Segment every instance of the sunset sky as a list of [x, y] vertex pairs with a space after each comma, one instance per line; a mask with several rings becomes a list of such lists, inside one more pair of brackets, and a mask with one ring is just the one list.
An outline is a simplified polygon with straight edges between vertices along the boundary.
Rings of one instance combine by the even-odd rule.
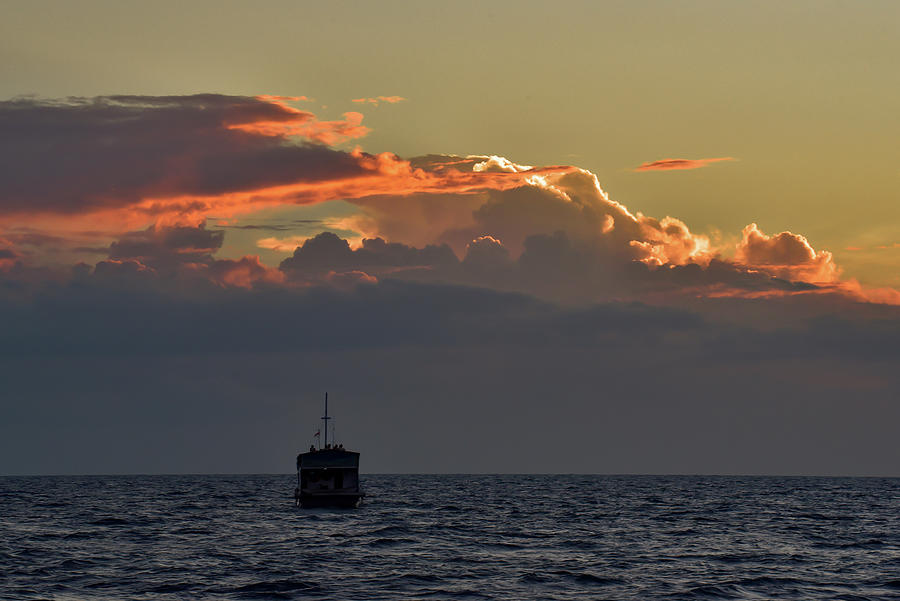
[[873, 474], [900, 475], [893, 429], [900, 416], [900, 209], [899, 196], [900, 6], [895, 2], [691, 2], [435, 3], [3, 3], [0, 37], [0, 372], [3, 381], [0, 473], [249, 472], [290, 470], [290, 455], [309, 443], [324, 390], [332, 392], [342, 434], [368, 471]]

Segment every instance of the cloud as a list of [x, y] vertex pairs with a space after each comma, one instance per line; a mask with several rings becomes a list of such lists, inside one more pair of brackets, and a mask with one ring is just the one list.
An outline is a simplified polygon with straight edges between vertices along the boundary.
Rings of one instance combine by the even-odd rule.
[[[685, 223], [671, 216], [658, 219], [632, 212], [607, 196], [592, 173], [572, 168], [565, 171], [536, 173], [528, 179], [528, 170], [516, 172], [527, 177], [523, 185], [505, 189], [489, 189], [477, 194], [418, 194], [400, 197], [378, 196], [350, 199], [362, 212], [344, 221], [343, 228], [360, 232], [363, 237], [379, 237], [419, 247], [436, 242], [449, 244], [461, 258], [472, 241], [487, 235], [499, 241], [514, 260], [524, 254], [527, 239], [542, 240], [562, 234], [554, 244], [563, 244], [568, 250], [537, 260], [532, 251], [524, 263], [534, 265], [555, 261], [554, 267], [545, 271], [543, 278], [525, 278], [523, 264], [518, 263], [507, 276], [482, 285], [505, 286], [550, 298], [587, 301], [608, 298], [635, 298], [652, 293], [657, 300], [685, 295], [738, 296], [772, 296], [790, 294], [841, 294], [882, 303], [894, 295], [860, 293], [861, 287], [839, 280], [839, 271], [828, 251], [814, 251], [802, 237], [787, 233], [770, 239], [755, 228], [747, 228], [733, 258], [731, 249], [713, 246], [707, 236], [692, 232]], [[465, 171], [485, 159], [432, 156], [410, 160], [410, 164], [440, 172]], [[552, 279], [555, 286], [543, 285]]]
[[479, 172], [509, 172], [516, 173], [533, 170], [534, 166], [516, 164], [504, 157], [493, 155], [485, 157], [473, 156], [467, 157], [468, 159], [477, 158], [484, 158], [485, 160], [472, 165], [472, 171]]
[[516, 259], [501, 241], [491, 236], [482, 236], [468, 242], [461, 261], [448, 245], [418, 248], [400, 243], [388, 243], [381, 238], [363, 239], [359, 248], [353, 249], [347, 241], [328, 231], [306, 240], [280, 266], [289, 283], [308, 285], [328, 284], [342, 274], [367, 275], [378, 280], [397, 280], [450, 285], [473, 286], [526, 294], [549, 301], [576, 304], [622, 299], [639, 299], [668, 305], [677, 299], [743, 297], [748, 298], [817, 292], [848, 293], [835, 288], [822, 289], [817, 285], [785, 279], [720, 258], [712, 258], [703, 264], [692, 262], [660, 266], [624, 256], [611, 255], [601, 247], [571, 240], [562, 230], [551, 234], [535, 234], [525, 238], [523, 251]]
[[17, 264], [21, 256], [13, 247], [11, 243], [7, 240], [0, 238], [0, 271], [5, 271], [10, 269]]
[[255, 96], [259, 99], [268, 102], [272, 101], [285, 102], [311, 102], [315, 100], [306, 96], [295, 96], [273, 95], [264, 95]]
[[[280, 265], [284, 286], [326, 281], [327, 274], [358, 272], [380, 279], [388, 277], [500, 288], [569, 303], [654, 296], [657, 303], [687, 295], [728, 296], [804, 294], [845, 294], [854, 298], [893, 299], [891, 293], [868, 294], [857, 284], [842, 280], [829, 252], [813, 250], [804, 237], [787, 232], [769, 237], [753, 225], [747, 227], [733, 256], [674, 216], [656, 218], [632, 211], [609, 197], [591, 172], [568, 165], [530, 166], [495, 155], [429, 155], [407, 159], [388, 153], [337, 150], [326, 145], [361, 135], [361, 115], [348, 113], [344, 121], [325, 121], [292, 105], [299, 97], [204, 95], [186, 96], [110, 96], [91, 99], [15, 100], [0, 103], [0, 202], [0, 232], [16, 246], [17, 259], [3, 259], [7, 267], [54, 253], [61, 257], [78, 247], [85, 256], [108, 243], [110, 261], [136, 261], [161, 275], [187, 277], [190, 269], [216, 286], [253, 282], [278, 283], [280, 276], [257, 268], [245, 254], [253, 248], [225, 247], [231, 258], [219, 257], [226, 229], [264, 229], [285, 234], [254, 241], [259, 248], [293, 254]], [[337, 199], [355, 206], [355, 212], [303, 225], [278, 221], [238, 224], [227, 221], [268, 207], [320, 203]], [[679, 168], [722, 159], [656, 161], [654, 168]], [[347, 239], [314, 236], [323, 229], [338, 230]], [[237, 262], [218, 271], [208, 269], [219, 259]], [[207, 230], [205, 220], [214, 217], [223, 227]]]
[[204, 223], [197, 227], [154, 225], [144, 230], [127, 233], [109, 246], [109, 258], [115, 260], [136, 260], [155, 269], [168, 268], [184, 263], [209, 263], [213, 261], [212, 255], [221, 247], [224, 239], [224, 232], [206, 229]]
[[502, 242], [490, 236], [481, 236], [468, 244], [463, 262], [467, 266], [473, 266], [478, 269], [495, 270], [502, 270], [512, 263], [509, 251], [503, 246]]
[[319, 279], [323, 276], [344, 273], [362, 273], [377, 277], [381, 274], [396, 273], [410, 269], [438, 269], [457, 266], [458, 259], [447, 245], [440, 246], [430, 245], [420, 249], [399, 243], [389, 243], [380, 238], [364, 239], [360, 248], [352, 250], [347, 241], [330, 232], [324, 232], [307, 240], [295, 250], [293, 255], [281, 262], [280, 267], [290, 278], [302, 280]]
[[282, 223], [247, 223], [237, 224], [221, 222], [215, 224], [216, 228], [224, 229], [243, 230], [254, 230], [278, 232], [290, 231], [300, 226], [309, 227], [313, 227], [323, 224], [322, 220], [314, 219], [303, 219], [301, 220], [292, 220]]
[[850, 251], [867, 251], [892, 250], [900, 248], [900, 242], [896, 242], [891, 244], [881, 244], [866, 246], [846, 246], [843, 250]]
[[785, 231], [772, 236], [765, 235], [754, 222], [743, 229], [741, 241], [737, 244], [735, 258], [740, 263], [785, 279], [803, 281], [813, 283], [832, 283], [838, 280], [839, 270], [830, 251], [815, 251], [804, 236]]
[[368, 97], [353, 99], [352, 103], [368, 103], [377, 106], [381, 103], [395, 104], [401, 102], [408, 100], [403, 97], [394, 95], [396, 96], [386, 96]]
[[357, 133], [358, 116], [346, 122], [319, 122], [313, 114], [291, 108], [283, 103], [259, 98], [204, 94], [191, 96], [113, 96], [88, 99], [46, 100], [23, 99], [0, 102], [0, 219], [20, 224], [29, 217], [45, 226], [50, 222], [72, 227], [73, 217], [92, 215], [84, 224], [98, 225], [97, 213], [116, 212], [116, 223], [127, 222], [135, 226], [166, 212], [166, 203], [154, 198], [180, 197], [190, 206], [189, 197], [225, 194], [302, 181], [309, 184], [365, 174], [369, 171], [360, 164], [360, 158], [319, 144], [286, 143], [285, 136], [306, 136], [307, 142]]
[[634, 169], [634, 172], [668, 170], [685, 170], [701, 168], [717, 162], [737, 160], [732, 157], [718, 157], [716, 158], [690, 159], [663, 159], [651, 162], [647, 162]]
[[252, 288], [259, 285], [276, 285], [284, 282], [284, 274], [280, 271], [262, 264], [258, 256], [245, 256], [237, 260], [221, 259], [201, 267], [213, 281], [223, 286], [231, 286], [245, 288]]
[[[0, 324], [6, 333], [0, 342], [0, 354], [56, 352], [66, 354], [86, 353], [100, 355], [195, 352], [246, 352], [327, 348], [382, 348], [400, 345], [466, 346], [474, 341], [498, 347], [522, 344], [538, 348], [547, 343], [590, 349], [601, 339], [638, 347], [651, 339], [662, 340], [679, 331], [698, 337], [688, 343], [698, 349], [728, 332], [728, 340], [720, 340], [709, 356], [743, 351], [726, 351], [732, 337], [747, 336], [743, 326], [716, 327], [696, 309], [657, 307], [641, 303], [606, 303], [572, 306], [549, 303], [527, 295], [466, 286], [405, 281], [388, 278], [374, 285], [336, 289], [324, 284], [302, 287], [265, 286], [247, 289], [243, 286], [220, 286], [203, 278], [182, 281], [180, 286], [124, 287], [115, 279], [126, 274], [142, 277], [144, 282], [161, 281], [165, 276], [134, 260], [101, 261], [94, 270], [61, 284], [35, 286], [27, 304], [0, 297]], [[827, 308], [819, 312], [823, 317], [784, 320], [780, 335], [797, 348], [785, 347], [784, 340], [770, 348], [762, 341], [779, 339], [760, 331], [739, 346], [773, 357], [789, 358], [801, 347], [828, 354], [840, 353], [842, 341], [861, 352], [895, 356], [900, 350], [890, 342], [900, 334], [897, 308], [887, 308], [873, 318], [831, 317]], [[359, 261], [373, 265], [423, 263], [418, 254], [375, 241], [373, 255]], [[223, 278], [241, 266], [261, 274], [254, 256], [218, 263]], [[326, 273], [372, 283], [371, 278], [353, 269]], [[721, 299], [716, 301], [730, 311], [755, 301]], [[767, 304], [770, 317], [790, 311]], [[336, 237], [324, 236], [319, 242], [337, 245]], [[327, 265], [317, 262], [316, 269], [327, 269]]]
[[368, 135], [371, 131], [368, 127], [362, 125], [363, 115], [357, 112], [347, 112], [343, 113], [344, 120], [324, 121], [318, 121], [313, 114], [285, 106], [286, 109], [290, 109], [292, 117], [288, 118], [281, 116], [273, 120], [257, 120], [246, 123], [231, 123], [226, 126], [230, 129], [238, 130], [263, 136], [284, 138], [295, 137], [301, 137], [312, 141], [330, 145], [338, 144]]
[[418, 246], [426, 241], [447, 243], [460, 255], [471, 241], [482, 236], [491, 236], [500, 240], [514, 257], [522, 253], [525, 238], [537, 234], [551, 234], [560, 231], [577, 244], [593, 247], [598, 256], [604, 254], [618, 261], [638, 260], [656, 265], [706, 261], [710, 255], [709, 242], [705, 236], [694, 234], [679, 220], [669, 217], [659, 220], [632, 213], [624, 206], [610, 199], [591, 172], [574, 168], [556, 170], [549, 168], [495, 173], [496, 176], [515, 175], [525, 178], [518, 186], [488, 189], [480, 194], [419, 194], [397, 198], [377, 196], [349, 200], [361, 208], [361, 213], [346, 224], [369, 237], [377, 236]]
[[339, 290], [352, 290], [362, 284], [374, 284], [379, 281], [376, 277], [362, 271], [354, 270], [338, 272], [331, 271], [326, 274], [324, 280], [329, 286]]
[[291, 236], [284, 238], [269, 237], [260, 239], [256, 241], [257, 247], [280, 252], [292, 252], [298, 247], [308, 240], [309, 236]]
[[389, 153], [370, 155], [358, 149], [348, 152], [325, 146], [365, 134], [360, 113], [346, 113], [343, 121], [325, 121], [278, 98], [205, 94], [189, 96], [114, 96], [57, 100], [18, 99], [0, 103], [0, 227], [28, 226], [65, 232], [100, 228], [113, 231], [134, 229], [155, 222], [195, 225], [211, 215], [227, 218], [275, 205], [306, 204], [379, 195], [401, 196], [418, 193], [469, 194], [488, 189], [506, 189], [520, 185], [529, 177], [570, 168], [562, 167], [542, 168], [527, 172], [476, 172], [471, 169], [430, 169], [413, 165]]
[[164, 288], [171, 285], [192, 287], [200, 283], [211, 283], [218, 286], [249, 288], [261, 285], [279, 285], [284, 283], [285, 277], [282, 271], [262, 264], [258, 256], [244, 256], [238, 259], [217, 259], [213, 256], [222, 246], [226, 232], [220, 230], [207, 230], [204, 223], [196, 227], [184, 226], [170, 226], [155, 224], [144, 230], [128, 232], [108, 247], [108, 260], [99, 262], [95, 268], [95, 275], [120, 280], [124, 278], [145, 278], [140, 280], [144, 284], [148, 283]]

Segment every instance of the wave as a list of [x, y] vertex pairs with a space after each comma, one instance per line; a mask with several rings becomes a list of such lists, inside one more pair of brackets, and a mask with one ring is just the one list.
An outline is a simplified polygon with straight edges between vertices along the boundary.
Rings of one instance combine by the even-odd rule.
[[[900, 516], [888, 500], [900, 498], [900, 480], [798, 479], [784, 487], [782, 479], [528, 476], [366, 476], [366, 486], [377, 491], [358, 511], [301, 510], [292, 506], [293, 481], [283, 476], [161, 477], [0, 479], [0, 596], [4, 599], [145, 599], [149, 601], [247, 599], [482, 599], [609, 598], [644, 601], [778, 598], [817, 601], [899, 598]], [[63, 507], [47, 507], [47, 501], [70, 499]], [[491, 498], [479, 504], [479, 490], [490, 490]], [[140, 491], [141, 506], [133, 504], [135, 490]]]

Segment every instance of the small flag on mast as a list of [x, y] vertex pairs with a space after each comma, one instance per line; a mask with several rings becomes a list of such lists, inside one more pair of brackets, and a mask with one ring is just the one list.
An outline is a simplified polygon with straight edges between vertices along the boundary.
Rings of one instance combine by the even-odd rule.
[[320, 430], [317, 430], [317, 431], [314, 435], [315, 438], [319, 438], [320, 436]]

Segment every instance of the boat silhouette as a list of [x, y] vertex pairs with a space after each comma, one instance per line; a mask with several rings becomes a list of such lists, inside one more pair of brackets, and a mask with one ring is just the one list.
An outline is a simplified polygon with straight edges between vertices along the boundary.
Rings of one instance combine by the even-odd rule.
[[[297, 455], [297, 485], [294, 496], [296, 505], [303, 508], [322, 507], [342, 507], [349, 508], [358, 507], [365, 494], [359, 488], [359, 453], [345, 449], [343, 445], [328, 441], [328, 422], [333, 418], [328, 415], [328, 393], [325, 392], [325, 413], [322, 418], [324, 426], [316, 436], [320, 443], [319, 447], [311, 445], [309, 451]], [[324, 432], [324, 444], [321, 439], [320, 432]]]

